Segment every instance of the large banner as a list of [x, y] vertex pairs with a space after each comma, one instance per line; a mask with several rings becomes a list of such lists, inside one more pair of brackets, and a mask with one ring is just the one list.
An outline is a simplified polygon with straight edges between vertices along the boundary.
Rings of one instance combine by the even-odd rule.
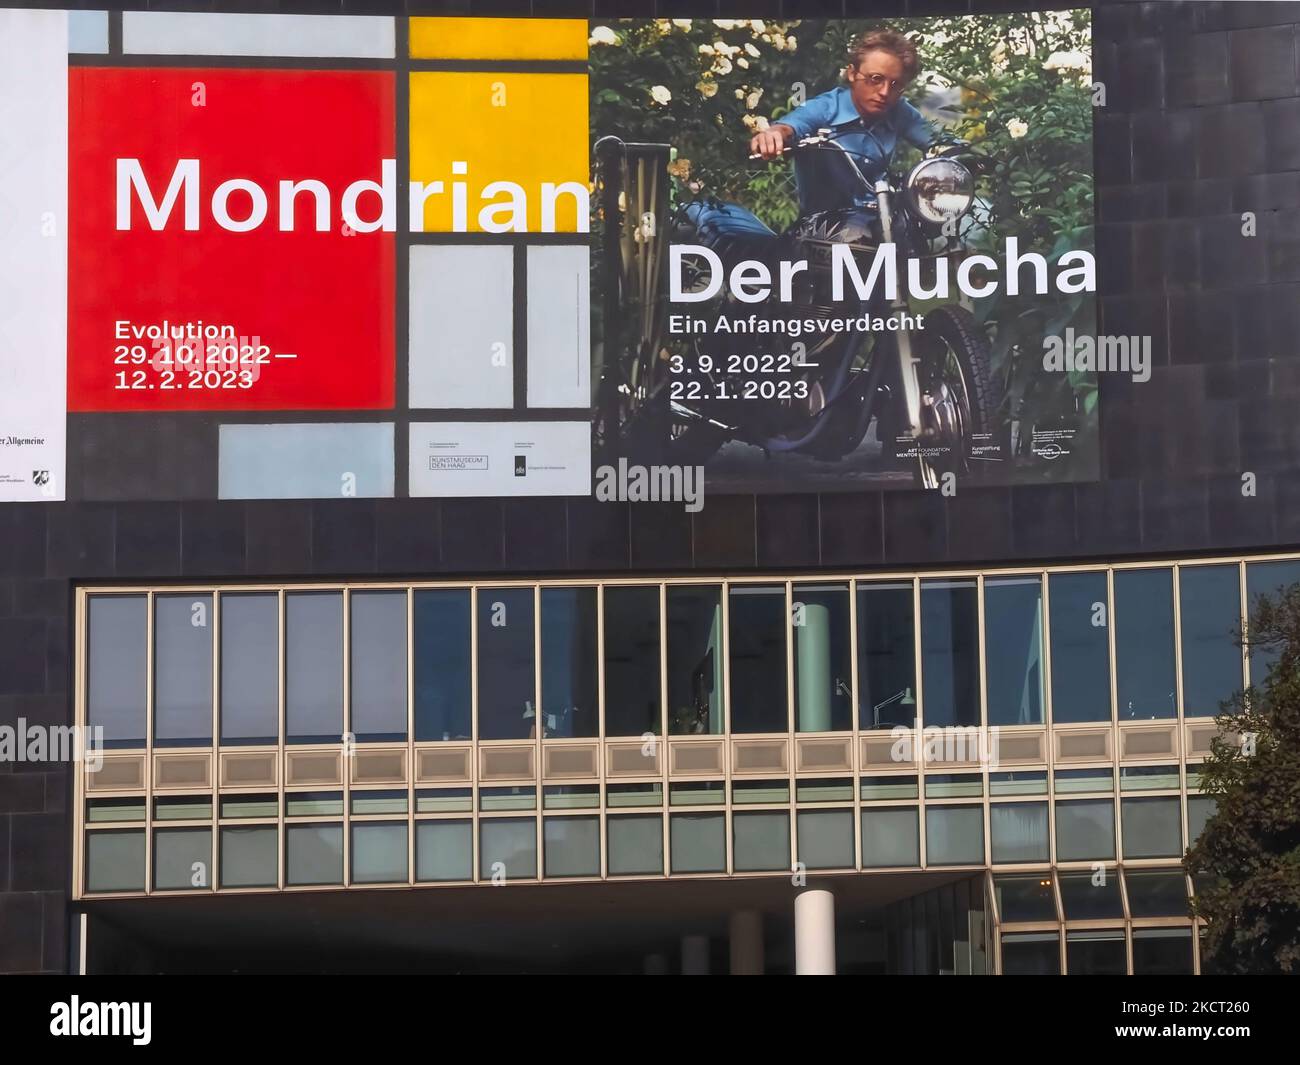
[[0, 255], [0, 500], [539, 495], [692, 499], [702, 491], [818, 491], [1096, 478], [1096, 362], [1080, 355], [1094, 336], [1089, 18], [1084, 11], [894, 21], [578, 20], [0, 11], [0, 220], [8, 238]]

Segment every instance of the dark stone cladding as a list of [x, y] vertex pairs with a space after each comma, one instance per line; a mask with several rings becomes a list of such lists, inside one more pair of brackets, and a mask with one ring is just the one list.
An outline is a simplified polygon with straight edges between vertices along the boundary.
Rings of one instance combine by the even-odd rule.
[[[956, 497], [876, 492], [714, 497], [695, 515], [665, 504], [598, 504], [591, 500], [418, 500], [211, 502], [211, 485], [185, 482], [186, 453], [155, 447], [147, 476], [175, 490], [175, 501], [0, 505], [0, 724], [71, 721], [72, 589], [82, 582], [249, 579], [342, 578], [848, 570], [1130, 558], [1289, 548], [1300, 544], [1300, 225], [1300, 93], [1297, 89], [1299, 3], [1103, 2], [1094, 8], [1095, 64], [1108, 96], [1094, 123], [1102, 318], [1108, 331], [1153, 335], [1155, 372], [1146, 384], [1104, 375], [1101, 384], [1101, 479], [1091, 484], [960, 488]], [[67, 766], [0, 763], [0, 973], [67, 970], [71, 783]], [[403, 4], [359, 0], [157, 4], [126, 1], [125, 8], [454, 15], [774, 17], [933, 15], [1068, 6], [1010, 0], [663, 0], [425, 0]], [[104, 7], [102, 0], [73, 3], [0, 0], [7, 7]], [[1240, 237], [1241, 213], [1255, 211], [1258, 236]], [[127, 499], [134, 483], [123, 473], [106, 495]], [[1255, 475], [1255, 496], [1241, 494], [1246, 473]], [[83, 456], [70, 454], [70, 474], [78, 477]]]

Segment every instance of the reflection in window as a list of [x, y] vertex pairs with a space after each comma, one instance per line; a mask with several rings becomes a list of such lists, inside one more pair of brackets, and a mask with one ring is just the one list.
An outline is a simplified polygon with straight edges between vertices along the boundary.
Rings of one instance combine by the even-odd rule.
[[1102, 919], [1121, 919], [1124, 917], [1118, 869], [1099, 866], [1093, 870], [1081, 872], [1060, 872], [1059, 879], [1064, 914], [1067, 921]]
[[1108, 601], [1106, 575], [1102, 572], [1078, 572], [1049, 575], [1052, 696], [1052, 719], [1057, 724], [1111, 720], [1111, 705], [1108, 624]]
[[736, 813], [733, 817], [733, 845], [734, 865], [736, 872], [761, 871], [789, 871], [791, 866], [790, 853], [790, 817], [788, 811]]
[[220, 831], [220, 882], [222, 887], [257, 887], [276, 886], [278, 877], [278, 829], [274, 826], [251, 826], [247, 827], [222, 827]]
[[86, 834], [86, 891], [93, 892], [143, 891], [145, 875], [145, 832], [141, 829], [135, 830], [93, 832]]
[[536, 736], [536, 720], [534, 678], [534, 596], [532, 588], [490, 588], [479, 590], [477, 610], [479, 722], [479, 739], [522, 739]]
[[545, 876], [552, 877], [600, 876], [600, 822], [598, 817], [551, 817], [544, 820], [544, 848]]
[[1189, 975], [1193, 973], [1191, 929], [1187, 928], [1158, 928], [1154, 929], [1133, 929], [1133, 975]]
[[1121, 806], [1124, 857], [1129, 858], [1175, 857], [1182, 854], [1180, 802], [1177, 797], [1122, 799]]
[[486, 819], [479, 823], [480, 839], [480, 878], [488, 880], [494, 876], [510, 879], [534, 879], [537, 874], [537, 857], [536, 824], [533, 818]]
[[724, 725], [723, 706], [723, 673], [721, 587], [715, 585], [671, 586], [667, 589], [667, 642], [669, 729], [670, 734], [722, 734]]
[[607, 862], [609, 875], [632, 875], [659, 874], [663, 872], [663, 828], [662, 815], [611, 816], [607, 818], [608, 851]]
[[928, 580], [921, 583], [921, 617], [922, 673], [924, 697], [923, 719], [926, 726], [980, 726], [977, 587], [974, 580]]
[[1217, 802], [1213, 796], [1189, 795], [1187, 800], [1188, 806], [1188, 832], [1189, 846], [1195, 843], [1204, 830], [1206, 825], [1217, 809]]
[[[1254, 617], [1259, 597], [1265, 595], [1276, 601], [1282, 592], [1293, 584], [1300, 582], [1300, 561], [1281, 561], [1262, 563], [1247, 563], [1246, 568], [1246, 585], [1248, 616]], [[1251, 684], [1263, 687], [1269, 669], [1278, 658], [1279, 652], [1276, 648], [1257, 647], [1249, 649], [1249, 673]]]
[[92, 596], [89, 600], [88, 632], [87, 636], [88, 672], [86, 692], [88, 725], [102, 727], [104, 744], [111, 747], [144, 747], [146, 727], [146, 680], [147, 600], [145, 596]]
[[407, 853], [407, 826], [405, 822], [361, 822], [352, 824], [351, 862], [352, 866], [351, 880], [355, 883], [405, 883], [408, 877]]
[[1124, 975], [1127, 971], [1127, 952], [1123, 929], [1106, 930], [1070, 931], [1066, 935], [1067, 969], [1068, 975]]
[[472, 876], [472, 823], [467, 820], [429, 820], [416, 822], [416, 879], [421, 882], [471, 880]]
[[1107, 860], [1115, 857], [1113, 800], [1080, 800], [1056, 802], [1057, 861]]
[[729, 624], [731, 727], [732, 733], [767, 733], [788, 731], [787, 698], [785, 589], [780, 586], [745, 586], [729, 588]]
[[956, 864], [984, 864], [983, 807], [973, 806], [945, 806], [927, 806], [926, 813], [927, 865]]
[[286, 730], [290, 743], [340, 743], [343, 723], [343, 598], [341, 593], [291, 593], [286, 596]]
[[286, 883], [293, 885], [341, 884], [343, 880], [343, 826], [339, 824], [302, 824], [286, 826]]
[[154, 723], [155, 743], [161, 746], [210, 745], [212, 733], [212, 652], [213, 646], [212, 595], [159, 595], [155, 597], [155, 682]]
[[1060, 971], [1059, 940], [1057, 933], [1010, 934], [1002, 936], [1002, 971], [1004, 975], [1058, 975]]
[[359, 742], [405, 740], [407, 728], [407, 595], [405, 591], [357, 591], [350, 595], [351, 623], [351, 723], [350, 728]]
[[1042, 630], [1042, 594], [1040, 577], [1029, 577], [989, 578], [985, 580], [985, 634], [988, 720], [990, 725], [1044, 724]]
[[815, 811], [798, 811], [796, 821], [798, 837], [798, 860], [808, 869], [852, 868], [855, 864], [855, 858], [853, 814], [851, 810], [819, 810]]
[[994, 878], [995, 891], [1000, 918], [1003, 923], [1057, 921], [1057, 913], [1050, 871], [1042, 874], [1007, 876], [998, 876]]
[[279, 731], [279, 596], [273, 593], [221, 595], [221, 648], [220, 729], [222, 745], [252, 745], [277, 743]]
[[670, 820], [671, 854], [671, 872], [676, 873], [705, 872], [723, 872], [726, 867], [725, 816], [721, 814], [675, 814]]
[[1140, 870], [1126, 869], [1124, 874], [1130, 912], [1133, 917], [1187, 917], [1189, 912], [1185, 877], [1181, 871]]
[[793, 589], [791, 618], [794, 659], [796, 730], [800, 732], [846, 731], [852, 729], [852, 702], [850, 648], [849, 600], [848, 585], [796, 585]]
[[470, 593], [468, 589], [416, 590], [414, 604], [414, 655], [415, 737], [418, 742], [471, 739], [471, 642]]
[[1114, 575], [1115, 594], [1117, 703], [1120, 720], [1177, 717], [1172, 586], [1172, 570], [1162, 569], [1117, 570]]
[[593, 737], [599, 734], [597, 619], [597, 590], [593, 588], [542, 588], [541, 594], [542, 691], [541, 700], [545, 737]]
[[214, 885], [211, 874], [212, 848], [212, 828], [159, 829], [154, 835], [153, 861], [154, 865], [153, 890], [208, 890]]
[[865, 808], [861, 811], [862, 859], [863, 868], [890, 867], [899, 866], [906, 867], [919, 866], [919, 821], [917, 809], [913, 807], [888, 807], [884, 808]]
[[997, 863], [1012, 863], [1046, 861], [1049, 857], [1047, 803], [1023, 803], [993, 804], [990, 811], [990, 837], [992, 862]]
[[1239, 571], [1237, 565], [1181, 566], [1179, 574], [1183, 685], [1183, 710], [1185, 716], [1213, 716], [1219, 713], [1221, 703], [1242, 687], [1241, 648], [1234, 643], [1235, 633], [1240, 625]]
[[858, 626], [859, 724], [862, 729], [915, 727], [916, 708], [915, 639], [913, 585], [908, 582], [859, 584], [857, 590]]
[[659, 588], [653, 587], [607, 587], [604, 592], [605, 684], [606, 734], [612, 736], [638, 736], [646, 733], [661, 734], [661, 697]]

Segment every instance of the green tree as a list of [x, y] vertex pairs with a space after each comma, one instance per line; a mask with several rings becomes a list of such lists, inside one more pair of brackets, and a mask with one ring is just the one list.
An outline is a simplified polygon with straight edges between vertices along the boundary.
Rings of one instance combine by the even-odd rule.
[[1185, 857], [1185, 868], [1199, 881], [1192, 911], [1208, 921], [1202, 956], [1207, 966], [1225, 974], [1300, 974], [1300, 583], [1272, 597], [1259, 598], [1242, 641], [1256, 666], [1268, 666], [1262, 686], [1251, 686], [1224, 704], [1224, 712], [1216, 719], [1221, 733], [1202, 769], [1202, 789], [1216, 798], [1217, 810]]

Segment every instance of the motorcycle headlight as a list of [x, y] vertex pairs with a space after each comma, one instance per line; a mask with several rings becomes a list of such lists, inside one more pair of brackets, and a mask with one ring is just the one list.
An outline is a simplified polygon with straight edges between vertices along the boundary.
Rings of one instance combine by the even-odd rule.
[[910, 173], [906, 182], [907, 193], [916, 212], [926, 221], [939, 225], [960, 217], [970, 209], [974, 195], [974, 180], [970, 171], [961, 163], [949, 158], [936, 157], [922, 161]]

